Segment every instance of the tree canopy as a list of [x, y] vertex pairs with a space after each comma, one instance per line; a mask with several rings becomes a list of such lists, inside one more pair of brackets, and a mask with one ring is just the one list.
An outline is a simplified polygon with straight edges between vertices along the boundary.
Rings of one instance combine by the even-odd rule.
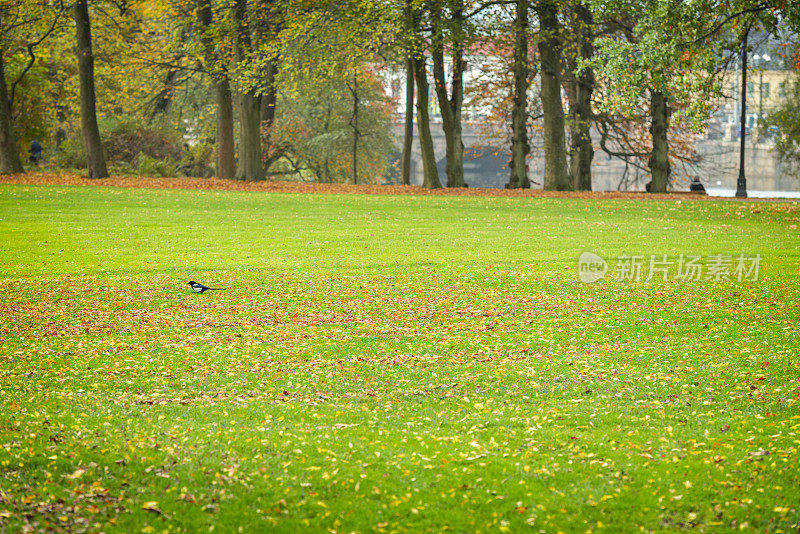
[[[590, 189], [593, 153], [599, 148], [648, 172], [657, 191], [666, 190], [692, 156], [692, 141], [706, 126], [724, 92], [721, 81], [749, 30], [784, 34], [800, 28], [798, 5], [787, 0], [670, 2], [665, 0], [320, 0], [180, 0], [173, 2], [98, 0], [70, 3], [59, 0], [0, 0], [0, 76], [0, 171], [20, 173], [28, 144], [35, 139], [45, 141], [51, 160], [64, 167], [99, 167], [102, 155], [117, 172], [191, 173], [252, 180], [275, 177], [325, 181], [371, 182], [386, 174], [394, 144], [391, 127], [401, 112], [390, 86], [394, 71], [407, 71], [408, 100], [417, 99], [415, 119], [409, 102], [403, 121], [417, 123], [428, 187], [440, 186], [430, 134], [432, 111], [440, 117], [446, 143], [446, 186], [464, 187], [462, 126], [466, 108], [480, 106], [484, 127], [508, 144], [511, 187], [528, 187], [528, 159], [544, 153], [545, 189]], [[789, 101], [774, 125], [780, 129], [795, 112]], [[471, 58], [484, 54], [494, 58], [478, 73]], [[405, 154], [414, 140], [407, 132]]]

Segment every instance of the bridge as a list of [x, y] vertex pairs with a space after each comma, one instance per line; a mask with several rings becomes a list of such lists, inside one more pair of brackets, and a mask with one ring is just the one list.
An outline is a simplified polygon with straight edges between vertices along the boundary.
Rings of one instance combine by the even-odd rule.
[[[489, 135], [486, 124], [466, 122], [462, 132], [465, 149], [464, 171], [466, 183], [472, 187], [503, 188], [508, 181], [509, 174], [508, 163], [510, 156], [510, 131], [504, 140], [500, 135]], [[723, 136], [715, 136], [696, 142], [699, 158], [697, 162], [675, 171], [676, 180], [674, 187], [678, 190], [687, 190], [690, 179], [687, 174], [698, 176], [705, 186], [726, 189], [735, 189], [739, 162], [739, 142], [731, 137], [730, 131]], [[772, 150], [772, 142], [747, 140], [746, 149], [746, 173], [749, 189], [767, 191], [800, 191], [800, 181], [792, 170], [780, 162]], [[593, 191], [644, 190], [644, 185], [649, 179], [645, 171], [627, 165], [621, 160], [609, 157], [596, 145], [592, 170]], [[544, 158], [541, 139], [533, 139], [528, 172], [533, 188], [541, 188], [544, 166]], [[441, 183], [446, 184], [445, 165], [445, 138], [440, 121], [431, 121], [431, 131]], [[418, 135], [415, 127], [412, 151], [411, 185], [422, 185], [423, 173]], [[389, 177], [393, 183], [399, 182], [399, 164], [404, 128], [403, 121], [393, 124], [397, 150], [391, 160], [396, 164]]]

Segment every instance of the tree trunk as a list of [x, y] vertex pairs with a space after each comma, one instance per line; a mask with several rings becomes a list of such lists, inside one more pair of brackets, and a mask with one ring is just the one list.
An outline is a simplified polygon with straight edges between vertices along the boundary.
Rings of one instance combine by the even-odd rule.
[[234, 118], [232, 96], [229, 82], [227, 76], [221, 78], [214, 83], [215, 90], [217, 114], [216, 119], [216, 140], [217, 146], [216, 157], [217, 177], [221, 179], [235, 179], [236, 166], [234, 132]]
[[662, 92], [655, 90], [651, 90], [651, 111], [652, 119], [650, 131], [652, 138], [653, 151], [648, 163], [652, 179], [649, 192], [654, 193], [666, 193], [671, 171], [669, 160], [669, 152], [667, 135], [669, 126], [669, 112], [666, 98]]
[[544, 119], [544, 141], [545, 163], [544, 190], [570, 190], [571, 186], [567, 169], [566, 158], [565, 125], [561, 94], [560, 73], [561, 65], [557, 6], [550, 0], [539, 0], [537, 7], [540, 23], [541, 34], [538, 46], [541, 60], [541, 96]]
[[425, 64], [424, 56], [413, 59], [417, 94], [417, 122], [422, 158], [424, 176], [423, 181], [423, 187], [431, 189], [441, 188], [430, 127], [428, 108], [429, 96], [429, 88]]
[[255, 181], [263, 179], [263, 172], [261, 158], [261, 138], [260, 134], [261, 114], [261, 99], [252, 90], [239, 95], [238, 99], [240, 119], [239, 140], [239, 159], [236, 178], [240, 180]]
[[578, 77], [574, 74], [578, 67], [578, 58], [589, 59], [594, 54], [593, 39], [593, 30], [594, 22], [592, 12], [579, 0], [572, 9], [570, 34], [577, 40], [567, 62], [569, 71], [568, 81], [565, 85], [570, 100], [570, 171], [572, 187], [576, 190], [592, 191], [591, 166], [594, 154], [594, 149], [591, 138], [591, 127], [592, 119], [591, 100], [595, 82], [593, 69], [586, 67]]
[[[239, 159], [236, 177], [241, 180], [254, 181], [262, 179], [264, 175], [261, 157], [261, 98], [255, 87], [244, 91], [240, 91], [237, 99], [239, 107], [240, 124], [239, 135]], [[235, 47], [235, 58], [238, 64], [244, 62], [247, 56], [252, 50], [252, 42], [248, 20], [247, 7], [247, 0], [235, 0], [233, 12], [235, 22], [237, 29]]]
[[264, 155], [264, 167], [263, 171], [266, 175], [271, 165], [280, 158], [280, 151], [272, 146], [272, 129], [274, 125], [276, 113], [277, 93], [275, 81], [277, 74], [277, 65], [275, 60], [270, 60], [267, 65], [265, 74], [266, 88], [261, 98], [262, 148]]
[[512, 114], [512, 140], [509, 181], [506, 187], [510, 189], [525, 188], [530, 188], [530, 183], [527, 171], [527, 157], [530, 151], [530, 146], [528, 142], [527, 127], [528, 55], [528, 34], [529, 24], [528, 20], [529, 0], [517, 0], [514, 26], [515, 38], [513, 65], [514, 88]]
[[277, 75], [277, 66], [275, 60], [270, 60], [267, 65], [265, 74], [266, 86], [264, 94], [262, 96], [262, 105], [261, 120], [267, 128], [273, 125], [276, 114], [277, 93], [275, 83], [275, 79]]
[[403, 147], [400, 170], [402, 185], [410, 185], [410, 172], [411, 156], [413, 141], [414, 92], [414, 68], [412, 59], [409, 56], [406, 60], [406, 94], [405, 117]]
[[212, 20], [212, 13], [210, 0], [198, 0], [197, 5], [197, 17], [203, 31], [200, 39], [202, 43], [205, 63], [204, 68], [207, 74], [212, 78], [215, 92], [216, 108], [216, 165], [217, 177], [221, 179], [235, 179], [236, 164], [234, 136], [234, 121], [232, 97], [229, 81], [225, 67], [218, 64], [218, 59], [215, 54], [213, 41], [210, 35]]
[[[464, 176], [464, 151], [462, 121], [462, 110], [463, 92], [459, 89], [459, 95], [456, 100], [452, 105], [453, 122], [452, 127], [451, 142], [448, 147], [447, 167], [449, 171], [447, 178], [447, 186], [450, 187], [460, 188], [467, 187]], [[454, 56], [454, 60], [463, 65], [462, 53], [459, 53], [457, 58]], [[462, 75], [459, 75], [459, 86], [461, 82]]]
[[19, 155], [18, 148], [13, 127], [13, 117], [6, 84], [3, 57], [3, 51], [0, 49], [0, 173], [22, 173], [24, 170]]
[[88, 179], [108, 177], [108, 173], [101, 139], [97, 122], [94, 80], [94, 71], [90, 23], [87, 0], [77, 0], [74, 7], [74, 17], [76, 25], [77, 49], [80, 91], [80, 108], [82, 132], [87, 155]]
[[352, 89], [353, 101], [353, 112], [350, 125], [353, 130], [352, 161], [352, 170], [353, 184], [358, 185], [358, 142], [360, 135], [358, 128], [359, 102], [358, 91], [358, 81], [357, 76], [354, 72], [353, 79], [353, 85]]
[[464, 147], [463, 147], [461, 118], [463, 98], [463, 47], [458, 34], [462, 29], [463, 24], [461, 6], [456, 6], [453, 13], [452, 66], [452, 96], [448, 95], [444, 65], [443, 18], [441, 2], [434, 2], [432, 7], [433, 31], [433, 37], [431, 43], [431, 54], [433, 62], [433, 72], [435, 89], [442, 116], [442, 125], [445, 137], [446, 149], [446, 165], [447, 187], [464, 187], [463, 162]]

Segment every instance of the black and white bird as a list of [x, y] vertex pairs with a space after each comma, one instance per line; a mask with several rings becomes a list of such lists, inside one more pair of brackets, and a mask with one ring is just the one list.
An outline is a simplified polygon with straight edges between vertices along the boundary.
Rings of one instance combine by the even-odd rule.
[[189, 281], [188, 284], [194, 292], [198, 293], [202, 293], [208, 290], [223, 290], [226, 288], [212, 288], [196, 282], [194, 281]]

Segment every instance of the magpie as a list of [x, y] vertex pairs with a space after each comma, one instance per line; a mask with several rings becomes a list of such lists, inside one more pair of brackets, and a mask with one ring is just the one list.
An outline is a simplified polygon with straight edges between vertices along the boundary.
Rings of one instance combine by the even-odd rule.
[[226, 288], [211, 288], [197, 282], [193, 281], [189, 281], [188, 284], [194, 292], [198, 293], [202, 293], [207, 290], [223, 290]]

